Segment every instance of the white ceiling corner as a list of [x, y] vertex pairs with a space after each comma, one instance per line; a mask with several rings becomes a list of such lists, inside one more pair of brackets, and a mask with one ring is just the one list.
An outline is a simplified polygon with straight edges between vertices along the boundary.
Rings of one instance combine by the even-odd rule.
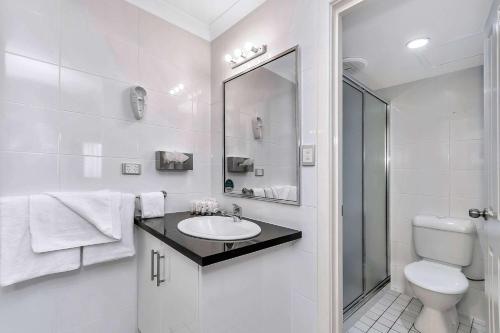
[[211, 41], [220, 35], [267, 0], [125, 0], [128, 2], [177, 26], [194, 34], [206, 40]]

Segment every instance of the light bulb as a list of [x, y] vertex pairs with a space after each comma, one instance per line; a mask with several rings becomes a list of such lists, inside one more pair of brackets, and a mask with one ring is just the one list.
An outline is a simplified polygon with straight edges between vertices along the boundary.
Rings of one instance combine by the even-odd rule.
[[184, 89], [184, 85], [182, 83], [178, 85], [179, 89], [182, 90]]
[[417, 49], [425, 46], [429, 43], [430, 39], [431, 38], [419, 38], [410, 41], [406, 44], [407, 48], [412, 49]]
[[236, 58], [238, 58], [242, 57], [242, 50], [238, 48], [239, 49], [235, 49], [233, 53]]
[[179, 87], [175, 87], [177, 88], [174, 88], [174, 92], [177, 93], [180, 91]]
[[224, 60], [229, 63], [232, 63], [233, 61], [232, 56], [229, 54], [227, 54], [224, 56]]
[[173, 94], [174, 96], [175, 92], [174, 90], [170, 90], [169, 92], [172, 96]]
[[258, 49], [252, 44], [254, 43], [248, 42], [246, 43], [245, 44], [245, 49], [248, 51], [257, 52]]

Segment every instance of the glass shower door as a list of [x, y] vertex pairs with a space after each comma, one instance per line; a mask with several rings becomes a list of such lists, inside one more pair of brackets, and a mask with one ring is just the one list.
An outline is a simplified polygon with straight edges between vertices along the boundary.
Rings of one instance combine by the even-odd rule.
[[387, 104], [376, 97], [368, 91], [349, 80], [345, 79], [343, 85], [343, 228], [343, 301], [344, 309], [353, 309], [374, 290], [385, 282], [388, 276], [387, 221]]
[[386, 104], [369, 93], [365, 93], [363, 106], [364, 112], [364, 166], [363, 170], [364, 188], [364, 222], [365, 234], [364, 238], [365, 254], [365, 291], [370, 291], [388, 276], [387, 250], [387, 224], [386, 211], [387, 203], [386, 188], [387, 184], [386, 163], [386, 120], [387, 108]]
[[343, 87], [343, 105], [344, 109], [343, 116], [343, 258], [344, 262], [343, 269], [343, 306], [345, 307], [364, 294], [363, 277], [363, 186], [362, 182], [363, 174], [363, 93], [359, 90], [344, 82]]

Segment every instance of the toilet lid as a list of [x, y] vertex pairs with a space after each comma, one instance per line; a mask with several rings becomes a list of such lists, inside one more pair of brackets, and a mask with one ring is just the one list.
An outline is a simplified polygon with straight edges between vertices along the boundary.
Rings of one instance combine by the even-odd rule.
[[436, 292], [447, 294], [462, 294], [468, 289], [468, 282], [465, 276], [459, 269], [441, 264], [422, 260], [422, 261], [411, 263], [405, 267], [404, 272], [407, 279], [412, 283], [420, 287]]

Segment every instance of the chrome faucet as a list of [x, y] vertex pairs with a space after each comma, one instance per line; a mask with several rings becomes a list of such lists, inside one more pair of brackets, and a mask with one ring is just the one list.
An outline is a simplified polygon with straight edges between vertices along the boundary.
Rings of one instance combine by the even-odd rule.
[[242, 211], [242, 207], [236, 204], [233, 204], [233, 215], [232, 213], [233, 221], [235, 222], [239, 222], [241, 221]]

